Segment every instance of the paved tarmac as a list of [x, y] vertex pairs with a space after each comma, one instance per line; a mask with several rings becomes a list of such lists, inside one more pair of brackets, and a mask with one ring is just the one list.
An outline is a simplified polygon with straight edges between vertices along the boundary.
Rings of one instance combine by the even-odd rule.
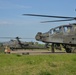
[[15, 54], [28, 55], [43, 55], [56, 54], [62, 54], [67, 53], [65, 51], [61, 52], [63, 51], [57, 51], [54, 53], [50, 52], [52, 51], [44, 50], [15, 50], [10, 52], [13, 54], [14, 52]]

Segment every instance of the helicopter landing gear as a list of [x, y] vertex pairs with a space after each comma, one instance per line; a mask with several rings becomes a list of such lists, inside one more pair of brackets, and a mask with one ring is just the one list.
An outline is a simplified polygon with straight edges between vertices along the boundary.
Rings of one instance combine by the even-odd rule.
[[69, 53], [76, 53], [76, 47], [71, 47], [73, 48], [66, 48], [66, 52]]
[[70, 45], [64, 45], [64, 48], [67, 53], [71, 53], [72, 51], [72, 49]]
[[66, 45], [65, 47], [65, 51], [68, 53], [75, 53], [76, 49], [76, 47], [72, 47], [71, 45]]
[[52, 43], [52, 53], [54, 53], [55, 52], [54, 47], [54, 43]]
[[66, 52], [69, 53], [73, 52], [72, 51], [71, 48], [66, 48]]

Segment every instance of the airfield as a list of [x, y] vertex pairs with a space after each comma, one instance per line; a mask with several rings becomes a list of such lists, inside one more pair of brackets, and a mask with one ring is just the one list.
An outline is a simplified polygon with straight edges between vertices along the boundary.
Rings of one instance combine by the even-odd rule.
[[44, 55], [57, 54], [63, 54], [67, 52], [64, 51], [56, 50], [55, 53], [52, 53], [51, 50], [45, 50], [37, 49], [33, 50], [29, 49], [31, 50], [17, 50], [11, 51], [11, 54], [15, 54], [26, 55]]

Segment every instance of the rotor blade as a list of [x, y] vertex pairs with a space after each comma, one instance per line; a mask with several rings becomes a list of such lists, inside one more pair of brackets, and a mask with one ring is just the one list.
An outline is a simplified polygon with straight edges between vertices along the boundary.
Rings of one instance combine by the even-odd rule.
[[19, 38], [22, 39], [36, 39], [34, 38]]
[[60, 22], [67, 21], [71, 21], [75, 19], [68, 19], [66, 20], [60, 20], [48, 21], [42, 21], [41, 23], [53, 22]]
[[0, 39], [18, 39], [16, 38], [21, 39], [36, 39], [34, 38], [26, 38], [14, 37], [0, 37]]
[[74, 17], [70, 17], [60, 16], [56, 16], [44, 15], [32, 14], [24, 14], [22, 15], [30, 16], [34, 16], [43, 17], [47, 17], [58, 18], [76, 18]]
[[0, 39], [14, 39], [14, 37], [0, 37]]
[[34, 38], [27, 38], [29, 37], [24, 38], [16, 37], [17, 40], [17, 38], [20, 39], [36, 39]]

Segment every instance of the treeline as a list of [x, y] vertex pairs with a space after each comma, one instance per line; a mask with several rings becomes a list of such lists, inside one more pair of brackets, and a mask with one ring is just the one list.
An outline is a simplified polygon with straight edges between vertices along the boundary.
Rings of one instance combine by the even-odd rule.
[[45, 44], [37, 42], [27, 42], [28, 44], [33, 45], [44, 46], [45, 46]]
[[0, 43], [0, 53], [4, 52], [4, 48], [3, 43]]

